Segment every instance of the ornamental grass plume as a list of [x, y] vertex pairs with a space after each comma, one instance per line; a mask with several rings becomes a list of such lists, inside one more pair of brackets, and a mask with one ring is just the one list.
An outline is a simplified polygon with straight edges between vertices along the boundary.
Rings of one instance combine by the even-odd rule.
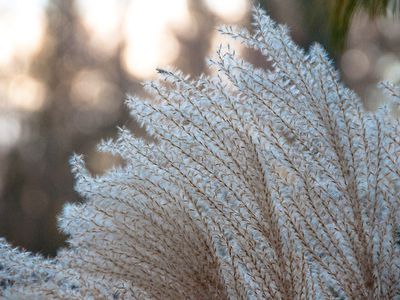
[[216, 74], [192, 80], [176, 71], [159, 70], [159, 79], [144, 86], [154, 99], [148, 101], [130, 96], [127, 102], [132, 114], [156, 140], [152, 143], [136, 138], [126, 129], [120, 128], [118, 138], [101, 142], [99, 150], [121, 156], [126, 162], [125, 166], [112, 169], [102, 176], [91, 176], [85, 168], [82, 156], [74, 156], [71, 161], [76, 180], [76, 189], [86, 201], [82, 204], [67, 204], [59, 220], [59, 228], [69, 236], [69, 247], [60, 251], [53, 260], [11, 248], [3, 239], [0, 244], [0, 263], [1, 295], [6, 299], [399, 299], [399, 254], [398, 235], [400, 191], [400, 123], [391, 113], [400, 106], [400, 88], [387, 83], [381, 85], [394, 100], [374, 113], [365, 111], [358, 97], [339, 82], [338, 75], [321, 46], [315, 45], [306, 53], [294, 44], [284, 26], [276, 25], [261, 9], [253, 9], [254, 32], [226, 27], [220, 31], [263, 53], [272, 66], [269, 70], [258, 69], [240, 58], [228, 47], [218, 49], [217, 58], [209, 61]]

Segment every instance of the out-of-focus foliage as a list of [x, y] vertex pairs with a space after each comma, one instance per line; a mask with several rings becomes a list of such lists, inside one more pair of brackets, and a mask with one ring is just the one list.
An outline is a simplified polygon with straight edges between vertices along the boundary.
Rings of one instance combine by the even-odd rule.
[[[329, 48], [332, 53], [336, 53], [342, 51], [344, 47], [346, 38], [353, 18], [355, 14], [361, 11], [366, 11], [371, 18], [382, 16], [387, 16], [390, 14], [398, 17], [400, 6], [399, 0], [310, 0], [302, 0], [298, 3], [303, 7], [304, 16], [316, 32], [315, 34], [319, 36], [319, 32], [323, 32], [322, 43]], [[270, 0], [260, 0], [261, 7], [268, 8], [272, 5]]]
[[398, 15], [400, 6], [399, 0], [331, 0], [329, 5], [330, 25], [332, 45], [337, 48], [343, 49], [346, 36], [349, 29], [352, 18], [358, 11], [363, 10], [367, 11], [370, 17], [385, 16], [391, 11], [394, 15]]

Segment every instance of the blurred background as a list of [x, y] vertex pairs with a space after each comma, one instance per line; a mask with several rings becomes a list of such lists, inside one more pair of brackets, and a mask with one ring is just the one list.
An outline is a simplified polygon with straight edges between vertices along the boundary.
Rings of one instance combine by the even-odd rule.
[[[187, 73], [195, 76], [207, 71], [204, 62], [206, 56], [213, 53], [219, 44], [226, 42], [214, 30], [218, 24], [224, 23], [249, 25], [251, 1], [245, 0], [28, 0], [0, 0], [0, 236], [4, 236], [14, 245], [47, 255], [54, 255], [57, 249], [65, 243], [65, 238], [57, 230], [56, 216], [65, 202], [83, 201], [74, 191], [68, 161], [73, 152], [84, 153], [89, 168], [95, 174], [99, 174], [114, 164], [121, 164], [118, 159], [96, 152], [95, 147], [100, 139], [115, 136], [117, 126], [126, 126], [139, 135], [145, 134], [130, 117], [123, 103], [126, 94], [142, 94], [140, 82], [156, 77], [156, 68], [173, 65]], [[345, 82], [362, 97], [367, 109], [375, 109], [382, 96], [374, 86], [381, 80], [400, 81], [400, 23], [396, 13], [383, 9], [376, 14], [365, 8], [336, 7], [323, 0], [265, 0], [260, 3], [274, 19], [289, 26], [295, 41], [306, 48], [315, 41], [322, 43], [330, 53]], [[248, 60], [262, 67], [265, 63], [259, 54], [234, 45]]]

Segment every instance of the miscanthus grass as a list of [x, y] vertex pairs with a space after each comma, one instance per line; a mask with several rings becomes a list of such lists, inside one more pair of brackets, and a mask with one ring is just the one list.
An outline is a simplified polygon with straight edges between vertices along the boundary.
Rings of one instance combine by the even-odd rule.
[[177, 71], [159, 70], [159, 80], [144, 84], [152, 100], [129, 97], [127, 102], [132, 114], [154, 138], [154, 143], [138, 139], [122, 127], [116, 139], [102, 142], [99, 149], [122, 157], [126, 163], [123, 167], [111, 169], [103, 176], [90, 176], [81, 157], [75, 155], [71, 161], [76, 180], [76, 190], [86, 201], [82, 204], [67, 204], [59, 219], [60, 229], [69, 236], [69, 247], [60, 251], [56, 258], [48, 259], [12, 248], [3, 239], [0, 243], [0, 295], [8, 299], [399, 299], [399, 252], [398, 239], [400, 179], [400, 122], [391, 114], [400, 106], [400, 89], [388, 83], [381, 84], [393, 100], [375, 112], [365, 111], [357, 95], [340, 83], [338, 74], [320, 45], [313, 45], [307, 53], [294, 44], [284, 26], [277, 25], [260, 9], [253, 11], [254, 32], [226, 27], [220, 31], [262, 53], [272, 66], [269, 70], [256, 69], [228, 47], [221, 47], [210, 64], [216, 75], [190, 79]]

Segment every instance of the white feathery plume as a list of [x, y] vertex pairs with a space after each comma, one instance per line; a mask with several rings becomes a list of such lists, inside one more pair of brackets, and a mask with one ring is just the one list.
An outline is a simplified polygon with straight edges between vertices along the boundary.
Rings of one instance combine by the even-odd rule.
[[99, 150], [122, 156], [126, 166], [109, 170], [104, 176], [94, 177], [86, 170], [82, 156], [74, 156], [71, 161], [76, 180], [76, 189], [86, 202], [66, 205], [59, 221], [60, 230], [69, 235], [69, 247], [60, 251], [55, 259], [47, 259], [11, 248], [4, 240], [0, 240], [0, 293], [7, 299], [155, 299], [399, 299], [399, 259], [398, 230], [400, 206], [400, 122], [390, 114], [390, 110], [399, 106], [400, 88], [388, 83], [380, 84], [392, 98], [392, 104], [374, 112], [365, 111], [358, 97], [341, 83], [338, 75], [321, 46], [315, 44], [307, 54], [294, 44], [284, 26], [277, 25], [261, 9], [254, 9], [254, 32], [224, 26], [220, 31], [261, 52], [271, 64], [270, 70], [258, 69], [242, 59], [229, 47], [219, 49], [209, 66], [217, 71], [214, 76], [191, 79], [177, 71], [159, 70], [159, 79], [145, 84], [146, 91], [154, 98], [147, 100], [129, 97], [127, 103], [132, 115], [155, 139], [154, 143], [135, 138], [128, 130], [121, 128], [117, 139], [101, 142]]

